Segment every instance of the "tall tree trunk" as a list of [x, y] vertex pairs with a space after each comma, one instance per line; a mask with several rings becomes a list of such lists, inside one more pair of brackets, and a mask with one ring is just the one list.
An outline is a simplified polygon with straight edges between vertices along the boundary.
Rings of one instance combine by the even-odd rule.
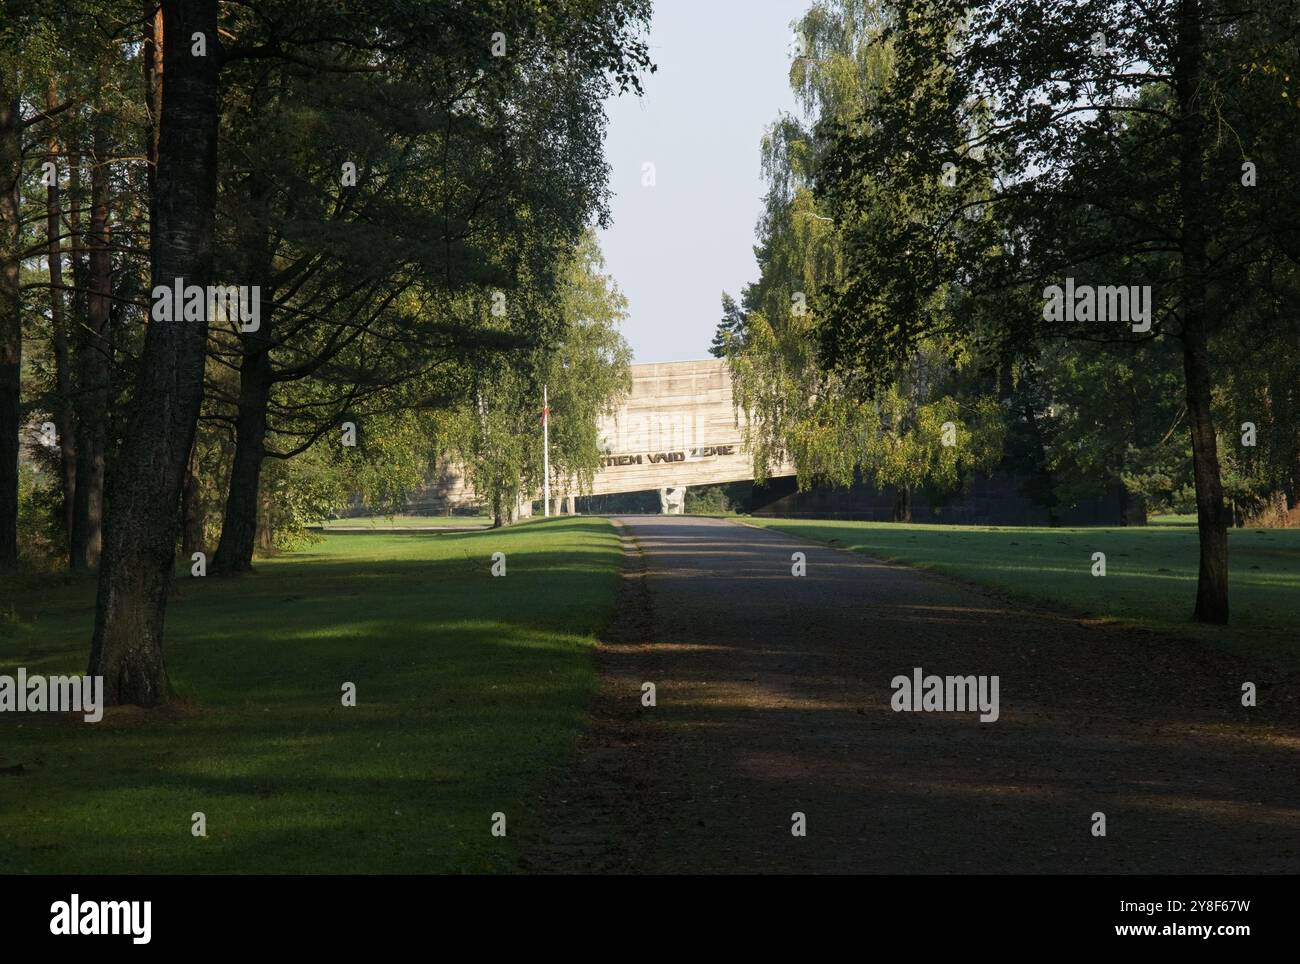
[[257, 514], [256, 533], [256, 548], [262, 551], [269, 552], [274, 549], [274, 533], [270, 507], [270, 493], [264, 489], [259, 493], [259, 506]]
[[[110, 395], [109, 329], [112, 283], [110, 245], [109, 145], [108, 114], [97, 104], [92, 141], [91, 174], [91, 213], [87, 247], [89, 251], [86, 325], [79, 353], [81, 413], [77, 443], [74, 526], [78, 530], [77, 553], [73, 560], [74, 568], [93, 570], [99, 567], [102, 545], [107, 420]], [[101, 87], [106, 79], [101, 75]]]
[[215, 575], [250, 571], [258, 532], [259, 487], [267, 423], [267, 408], [271, 385], [271, 360], [263, 347], [245, 355], [241, 366], [240, 391], [236, 421], [236, 445], [231, 468], [229, 489], [218, 548], [209, 571]]
[[187, 464], [182, 493], [182, 557], [187, 560], [191, 559], [195, 552], [204, 551], [205, 529], [205, 521], [200, 494], [200, 482], [198, 470], [197, 442], [192, 448]]
[[250, 212], [248, 228], [241, 239], [246, 255], [243, 268], [243, 283], [256, 286], [267, 296], [262, 300], [257, 331], [241, 332], [240, 387], [236, 419], [236, 443], [218, 548], [209, 573], [226, 574], [251, 571], [255, 548], [269, 549], [259, 523], [261, 500], [260, 476], [265, 454], [269, 401], [274, 379], [273, 362], [270, 354], [275, 320], [270, 275], [273, 257], [272, 240], [267, 230], [270, 219], [270, 192], [264, 179], [254, 175], [247, 186]]
[[[73, 355], [71, 360], [74, 449], [78, 448], [85, 431], [83, 421], [94, 417], [86, 412], [89, 407], [84, 371], [87, 334], [90, 328], [87, 315], [89, 269], [86, 262], [82, 218], [85, 199], [81, 170], [87, 155], [69, 146], [69, 203], [68, 208], [69, 264], [72, 276], [72, 289], [66, 306], [70, 317], [70, 345]], [[82, 569], [88, 552], [87, 504], [77, 499], [77, 481], [85, 474], [86, 464], [79, 452], [74, 452], [73, 466], [73, 497], [72, 526], [69, 536], [69, 562], [72, 569]]]
[[21, 175], [22, 125], [15, 70], [0, 66], [0, 571], [17, 568], [17, 533], [19, 437], [22, 429], [20, 413], [21, 325], [19, 186]]
[[142, 63], [146, 118], [144, 143], [147, 168], [148, 195], [151, 201], [156, 195], [156, 173], [162, 104], [163, 78], [163, 17], [161, 7], [156, 0], [145, 0], [142, 37]]
[[[60, 150], [57, 135], [51, 134], [48, 144], [47, 160], [55, 166], [56, 174], [47, 189], [47, 231], [53, 354], [55, 365], [57, 398], [56, 425], [59, 436], [64, 530], [67, 541], [69, 566], [76, 567], [71, 554], [74, 523], [76, 468], [75, 422], [73, 416], [73, 396], [62, 267], [62, 217], [58, 170]], [[58, 105], [55, 81], [50, 79], [47, 89], [47, 110], [52, 112]]]
[[1182, 328], [1186, 396], [1191, 435], [1200, 550], [1200, 562], [1194, 620], [1215, 624], [1229, 622], [1227, 519], [1211, 409], [1212, 375], [1209, 354], [1209, 321], [1206, 302], [1207, 245], [1203, 153], [1204, 127], [1202, 77], [1202, 12], [1199, 0], [1181, 0], [1179, 8], [1179, 38], [1174, 80], [1180, 115], [1180, 196], [1182, 219]]
[[895, 488], [895, 498], [893, 512], [893, 521], [900, 523], [910, 523], [912, 519], [912, 493], [910, 487], [898, 484]]
[[[202, 400], [207, 326], [205, 321], [151, 321], [147, 329], [125, 439], [112, 484], [89, 673], [104, 676], [104, 700], [110, 705], [129, 703], [151, 706], [167, 700], [170, 688], [162, 648], [167, 595], [174, 577], [180, 494]], [[151, 284], [165, 289], [176, 281], [205, 287], [211, 282], [216, 189], [220, 41], [217, 32], [217, 0], [163, 0], [165, 83], [151, 242]], [[191, 37], [198, 32], [206, 38], [206, 56], [191, 55]]]

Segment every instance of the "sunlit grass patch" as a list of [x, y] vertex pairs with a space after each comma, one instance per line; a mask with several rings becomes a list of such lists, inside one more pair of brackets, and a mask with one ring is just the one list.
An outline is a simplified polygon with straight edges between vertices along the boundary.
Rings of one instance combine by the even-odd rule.
[[[258, 562], [255, 575], [231, 579], [179, 577], [167, 618], [167, 660], [174, 683], [188, 701], [185, 712], [150, 712], [80, 727], [31, 714], [0, 715], [0, 769], [22, 765], [21, 771], [0, 778], [0, 873], [401, 872], [492, 871], [514, 867], [514, 842], [535, 822], [528, 801], [572, 748], [596, 682], [591, 650], [617, 596], [621, 558], [617, 535], [603, 519], [556, 520], [495, 531], [426, 535], [337, 535], [299, 553]], [[13, 635], [0, 640], [0, 671], [81, 673], [86, 665], [94, 601], [94, 580], [77, 580], [19, 596]], [[494, 839], [489, 831], [493, 811], [507, 813], [508, 837]], [[342, 683], [356, 683], [357, 706], [341, 706]], [[207, 838], [191, 836], [191, 815], [205, 813]], [[506, 553], [507, 576], [490, 575], [491, 555]]]

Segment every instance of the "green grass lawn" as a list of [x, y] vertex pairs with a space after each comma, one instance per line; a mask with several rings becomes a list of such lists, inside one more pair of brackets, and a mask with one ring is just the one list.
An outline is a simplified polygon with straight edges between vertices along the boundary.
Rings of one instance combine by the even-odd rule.
[[397, 515], [395, 516], [371, 516], [325, 520], [321, 524], [324, 529], [370, 527], [379, 529], [392, 528], [456, 527], [491, 526], [492, 518], [485, 516], [451, 515], [429, 515], [423, 516]]
[[[510, 869], [516, 858], [514, 843], [531, 826], [530, 796], [573, 747], [596, 683], [591, 651], [616, 599], [621, 556], [616, 534], [604, 520], [587, 518], [526, 524], [501, 531], [420, 536], [340, 534], [304, 552], [259, 562], [256, 575], [227, 580], [181, 577], [167, 615], [167, 660], [184, 709], [86, 724], [39, 713], [0, 715], [0, 873], [475, 872]], [[11, 618], [0, 624], [0, 673], [81, 673], [86, 668], [94, 585], [84, 579], [57, 585], [28, 579]], [[358, 706], [341, 706], [342, 683], [356, 683]], [[208, 837], [191, 836], [191, 814], [205, 813]], [[506, 552], [506, 577], [490, 575], [491, 555]], [[507, 816], [506, 838], [489, 833], [496, 810]]]
[[[1231, 530], [1229, 544], [1231, 627], [1205, 627], [1190, 621], [1199, 562], [1196, 526], [1169, 521], [1157, 526], [1124, 528], [1056, 528], [912, 525], [842, 521], [775, 520], [754, 518], [748, 521], [807, 539], [835, 544], [876, 558], [906, 563], [991, 587], [1024, 600], [1047, 605], [1082, 616], [1106, 618], [1226, 645], [1300, 667], [1300, 529]], [[1093, 552], [1106, 554], [1106, 577], [1091, 576]]]

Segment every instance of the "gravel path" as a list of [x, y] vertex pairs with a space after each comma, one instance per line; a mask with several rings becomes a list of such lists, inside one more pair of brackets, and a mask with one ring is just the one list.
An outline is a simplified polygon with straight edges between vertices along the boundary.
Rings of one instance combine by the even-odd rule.
[[[599, 654], [602, 681], [593, 720], [572, 764], [541, 800], [546, 828], [525, 850], [525, 870], [569, 872], [1300, 873], [1300, 688], [1296, 676], [1246, 664], [1229, 654], [1143, 632], [1088, 626], [1061, 614], [1029, 610], [944, 578], [744, 525], [698, 518], [635, 517], [619, 520], [629, 565], [618, 615]], [[981, 723], [976, 712], [894, 712], [890, 681], [919, 667], [927, 674], [999, 677], [999, 719]], [[1258, 685], [1258, 707], [1241, 706], [1241, 685], [1248, 680]], [[642, 707], [642, 683], [655, 683], [657, 706]], [[806, 554], [806, 576], [792, 576], [794, 552]], [[793, 813], [805, 814], [806, 837], [791, 834]], [[1093, 835], [1096, 812], [1105, 813], [1106, 836]]]

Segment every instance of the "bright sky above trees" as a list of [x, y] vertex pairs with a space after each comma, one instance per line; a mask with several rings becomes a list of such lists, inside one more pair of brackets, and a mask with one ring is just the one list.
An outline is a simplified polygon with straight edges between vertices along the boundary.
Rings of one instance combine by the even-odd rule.
[[[635, 363], [705, 358], [721, 311], [720, 296], [724, 289], [734, 293], [758, 276], [753, 254], [754, 226], [761, 209], [760, 142], [764, 130], [782, 110], [795, 109], [788, 81], [790, 24], [805, 12], [810, 0], [657, 0], [649, 45], [659, 71], [645, 79], [645, 96], [616, 98], [608, 103], [610, 122], [606, 152], [611, 168], [613, 226], [600, 237], [609, 270], [629, 300], [630, 319], [621, 327], [633, 350]], [[656, 186], [642, 187], [642, 165], [655, 164]]]

